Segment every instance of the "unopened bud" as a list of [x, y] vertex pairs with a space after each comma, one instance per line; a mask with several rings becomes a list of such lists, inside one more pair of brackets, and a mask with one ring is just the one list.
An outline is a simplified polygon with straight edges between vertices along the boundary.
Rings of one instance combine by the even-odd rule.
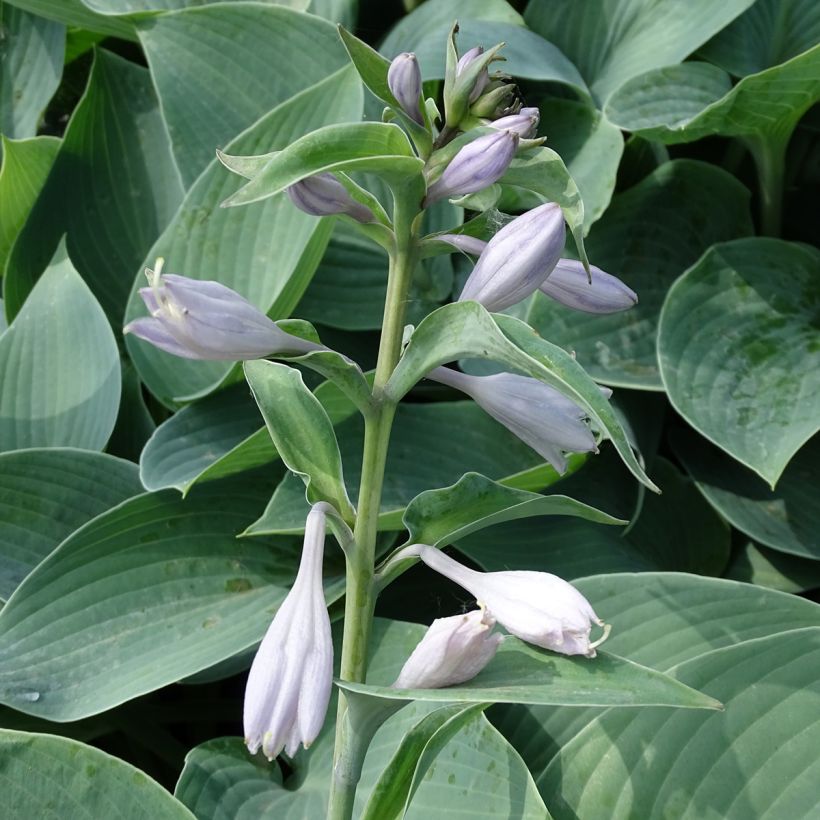
[[622, 311], [633, 307], [638, 301], [637, 295], [618, 278], [594, 266], [590, 267], [591, 282], [581, 262], [569, 259], [560, 259], [550, 276], [540, 287], [541, 291], [551, 298], [569, 308], [593, 314], [607, 314]]
[[438, 241], [444, 242], [466, 253], [478, 256], [482, 253], [488, 243], [481, 239], [464, 234], [445, 234], [434, 237]]
[[489, 124], [493, 128], [513, 131], [523, 139], [535, 137], [540, 119], [540, 113], [538, 108], [532, 107], [527, 108], [523, 108], [517, 113], [497, 119]]
[[390, 90], [406, 114], [421, 126], [424, 122], [420, 105], [422, 84], [420, 71], [415, 53], [401, 53], [391, 63], [388, 71], [387, 80]]
[[368, 207], [354, 200], [342, 183], [331, 173], [321, 173], [306, 178], [286, 188], [286, 193], [295, 206], [306, 213], [316, 216], [325, 216], [339, 214], [344, 214], [362, 223], [375, 222], [375, 216]]
[[498, 82], [478, 98], [471, 107], [470, 112], [473, 116], [493, 119], [508, 112], [515, 103], [516, 95], [516, 86], [510, 83]]
[[464, 146], [455, 156], [438, 179], [429, 187], [425, 203], [425, 207], [441, 199], [473, 193], [483, 189], [494, 183], [503, 176], [515, 155], [519, 139], [518, 134], [506, 130], [481, 136]]
[[[459, 59], [456, 69], [456, 77], [463, 74], [469, 65], [481, 56], [484, 52], [483, 46], [477, 46], [470, 49]], [[489, 73], [486, 65], [478, 75], [473, 87], [468, 98], [470, 103], [475, 102], [490, 82]]]

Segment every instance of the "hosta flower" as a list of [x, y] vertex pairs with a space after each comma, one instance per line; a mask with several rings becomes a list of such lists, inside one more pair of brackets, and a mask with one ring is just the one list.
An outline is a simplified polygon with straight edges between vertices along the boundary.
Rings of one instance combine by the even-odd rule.
[[423, 119], [420, 104], [422, 85], [421, 75], [415, 53], [401, 53], [390, 64], [387, 77], [388, 87], [406, 114], [419, 124], [423, 125]]
[[305, 353], [322, 347], [284, 332], [275, 323], [236, 292], [216, 281], [202, 281], [176, 275], [161, 273], [163, 260], [158, 258], [155, 270], [145, 269], [150, 287], [140, 289], [140, 294], [151, 315], [133, 320], [124, 329], [124, 333], [131, 333], [176, 356], [193, 359], [238, 361], [265, 357], [277, 353]]
[[500, 179], [506, 171], [515, 154], [519, 139], [518, 134], [508, 130], [504, 130], [481, 136], [464, 146], [449, 163], [439, 178], [429, 187], [425, 201], [425, 207], [444, 198], [464, 195], [482, 190]]
[[332, 173], [321, 173], [306, 178], [286, 188], [286, 192], [292, 203], [302, 211], [315, 216], [326, 216], [338, 214], [344, 214], [361, 223], [375, 222], [375, 216], [367, 206], [356, 201]]
[[484, 240], [464, 234], [444, 234], [434, 237], [438, 241], [444, 242], [466, 253], [478, 256], [482, 253], [487, 244]]
[[591, 266], [591, 283], [582, 264], [576, 260], [560, 259], [550, 276], [540, 287], [541, 291], [554, 300], [572, 309], [595, 314], [606, 314], [626, 310], [637, 304], [638, 296], [618, 278], [605, 272], [599, 268]]
[[[481, 46], [476, 46], [464, 53], [458, 61], [456, 68], [456, 78], [463, 74], [469, 65], [484, 54], [484, 48]], [[485, 66], [479, 74], [469, 95], [469, 102], [474, 102], [482, 93], [490, 81], [488, 69]]]
[[403, 689], [441, 688], [465, 682], [476, 676], [494, 656], [503, 636], [492, 631], [496, 620], [485, 610], [481, 609], [460, 615], [435, 620], [429, 628], [404, 665], [393, 687]]
[[508, 373], [485, 376], [472, 376], [449, 368], [439, 367], [430, 372], [427, 377], [461, 391], [472, 397], [479, 406], [537, 452], [559, 472], [564, 473], [567, 462], [561, 451], [578, 452], [596, 451], [596, 443], [590, 428], [584, 421], [586, 414], [584, 410], [555, 389], [534, 378]]
[[534, 137], [536, 133], [540, 119], [540, 113], [538, 108], [534, 107], [523, 108], [517, 113], [499, 118], [489, 124], [492, 128], [511, 130], [518, 134], [523, 139]]
[[330, 624], [322, 586], [322, 567], [326, 516], [321, 503], [313, 506], [307, 517], [302, 555], [296, 580], [277, 612], [261, 643], [249, 672], [244, 701], [244, 726], [245, 742], [253, 755], [261, 748], [270, 760], [284, 749], [292, 758], [301, 743], [306, 749], [315, 740], [323, 724], [331, 692], [333, 657]]
[[[609, 627], [598, 617], [585, 597], [571, 585], [559, 577], [545, 572], [523, 571], [480, 572], [469, 569], [433, 547], [415, 544], [408, 552], [417, 555], [425, 564], [470, 592], [510, 633], [529, 643], [564, 654], [595, 657], [597, 648], [609, 635]], [[599, 640], [590, 642], [591, 625], [601, 626], [604, 630]]]
[[550, 275], [560, 258], [565, 243], [565, 228], [563, 215], [559, 206], [552, 202], [531, 210], [513, 220], [496, 233], [480, 256], [461, 293], [458, 301], [475, 300], [491, 311], [500, 311], [521, 301], [536, 291]]

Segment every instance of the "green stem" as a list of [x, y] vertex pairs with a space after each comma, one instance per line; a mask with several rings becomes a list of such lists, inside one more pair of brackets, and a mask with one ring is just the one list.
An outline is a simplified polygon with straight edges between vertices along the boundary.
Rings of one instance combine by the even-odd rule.
[[773, 137], [747, 138], [746, 142], [753, 157], [757, 168], [760, 192], [760, 231], [763, 235], [779, 237], [781, 233], [781, 224], [786, 148], [789, 138]]
[[[362, 470], [353, 546], [347, 557], [346, 596], [340, 677], [344, 680], [360, 682], [365, 680], [368, 645], [375, 601], [374, 578], [376, 535], [388, 446], [396, 405], [385, 398], [382, 391], [400, 357], [407, 295], [416, 259], [416, 241], [413, 230], [414, 213], [405, 213], [405, 203], [397, 196], [394, 222], [396, 241], [390, 256], [390, 265], [380, 345], [373, 388], [373, 408], [366, 416]], [[363, 759], [369, 744], [369, 737], [351, 726], [344, 692], [339, 692], [333, 771], [327, 816], [329, 820], [350, 820]]]

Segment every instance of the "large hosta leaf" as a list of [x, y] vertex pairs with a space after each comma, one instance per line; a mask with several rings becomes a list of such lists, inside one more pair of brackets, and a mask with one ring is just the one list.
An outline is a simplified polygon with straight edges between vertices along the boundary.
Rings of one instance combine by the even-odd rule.
[[143, 492], [135, 464], [97, 452], [63, 448], [16, 450], [0, 455], [0, 487], [2, 491], [0, 505], [0, 598], [6, 600], [16, 587], [35, 566], [52, 552], [62, 540], [88, 521], [128, 498]]
[[113, 18], [93, 12], [82, 0], [9, 0], [9, 5], [13, 5], [39, 16], [62, 23], [70, 27], [77, 27], [104, 34], [132, 40], [137, 40], [133, 25], [126, 21]]
[[659, 330], [659, 357], [661, 374], [672, 404], [693, 427], [774, 486], [791, 457], [818, 429], [817, 405], [820, 400], [820, 333], [815, 320], [820, 295], [820, 253], [811, 247], [758, 237], [715, 246], [672, 287], [663, 308]]
[[[263, 476], [251, 475], [202, 485], [182, 500], [174, 489], [138, 496], [99, 516], [69, 537], [21, 583], [0, 614], [0, 700], [21, 711], [59, 721], [73, 720], [99, 712], [211, 666], [254, 645], [260, 639], [295, 575], [301, 545], [295, 540], [236, 539], [236, 535], [251, 521], [271, 490]], [[329, 555], [325, 562], [328, 602], [341, 595], [339, 556]]]
[[193, 814], [157, 783], [135, 767], [98, 749], [63, 737], [0, 729], [0, 766], [3, 772], [4, 796], [4, 810], [10, 818], [48, 817], [58, 805], [60, 816], [66, 818], [96, 817], [116, 820], [193, 820]]
[[659, 806], [674, 807], [675, 818], [717, 817], [741, 820], [752, 817], [767, 820], [814, 818], [820, 810], [820, 796], [815, 786], [820, 775], [820, 713], [817, 708], [820, 692], [816, 670], [820, 657], [820, 628], [797, 629], [710, 652], [674, 668], [674, 676], [723, 700], [725, 712], [708, 714], [643, 710], [639, 713], [607, 712], [562, 748], [538, 783], [556, 818], [594, 817], [600, 806], [607, 805], [606, 816], [613, 819], [655, 816]]
[[539, 293], [533, 301], [526, 319], [542, 336], [576, 353], [578, 360], [594, 378], [610, 385], [656, 390], [662, 389], [656, 354], [657, 324], [661, 306], [671, 284], [714, 243], [752, 233], [748, 191], [728, 174], [713, 165], [684, 159], [666, 163], [625, 193], [619, 194], [585, 240], [591, 262], [626, 282], [638, 294], [638, 305], [624, 312], [607, 315], [587, 314], [567, 308]]
[[758, 546], [751, 541], [736, 550], [724, 574], [726, 578], [767, 587], [789, 593], [802, 592], [820, 587], [820, 562], [815, 559], [800, 558], [790, 554]]
[[[251, 207], [223, 209], [218, 205], [239, 186], [239, 181], [214, 158], [189, 190], [177, 214], [149, 252], [145, 262], [152, 264], [154, 255], [167, 259], [167, 270], [196, 278], [217, 280], [234, 289], [277, 319], [288, 315], [296, 305], [315, 268], [331, 227], [329, 221], [319, 221], [295, 208], [285, 196], [273, 197]], [[309, 131], [331, 122], [359, 119], [363, 93], [354, 69], [347, 67], [276, 107], [228, 145], [229, 152], [254, 153], [282, 148]], [[128, 348], [144, 381], [157, 396], [165, 400], [209, 392], [221, 383], [231, 368], [230, 363], [184, 360], [128, 336]], [[135, 290], [144, 282], [140, 273], [135, 283], [125, 318], [144, 314], [145, 309]]]
[[56, 90], [62, 74], [65, 33], [64, 26], [27, 13], [7, 3], [0, 6], [0, 62], [3, 68], [0, 74], [0, 132], [8, 138], [19, 139], [33, 137], [36, 133], [41, 113]]
[[115, 339], [101, 308], [65, 253], [65, 245], [61, 244], [51, 264], [36, 285], [17, 317], [0, 338], [0, 451], [42, 446], [70, 446], [85, 449], [103, 449], [114, 427], [120, 398], [120, 362]]
[[753, 0], [731, 0], [718, 4], [705, 0], [693, 0], [685, 5], [673, 0], [589, 0], [580, 4], [572, 0], [554, 0], [550, 3], [533, 0], [527, 6], [525, 20], [531, 28], [556, 45], [575, 63], [597, 99], [603, 101], [629, 78], [653, 68], [680, 62], [752, 4]]
[[[273, 108], [348, 64], [347, 55], [331, 22], [281, 6], [251, 2], [235, 2], [192, 7], [145, 19], [140, 24], [139, 33], [159, 95], [177, 161], [187, 188], [208, 165], [216, 148], [223, 146]], [[275, 139], [264, 150], [270, 150]], [[307, 103], [306, 108], [319, 103]]]
[[85, 95], [74, 111], [47, 182], [10, 254], [5, 281], [6, 310], [10, 316], [17, 312], [30, 289], [48, 263], [62, 235], [67, 234], [68, 248], [76, 267], [94, 293], [114, 326], [118, 327], [137, 266], [178, 205], [182, 192], [148, 70], [102, 49], [97, 51]]

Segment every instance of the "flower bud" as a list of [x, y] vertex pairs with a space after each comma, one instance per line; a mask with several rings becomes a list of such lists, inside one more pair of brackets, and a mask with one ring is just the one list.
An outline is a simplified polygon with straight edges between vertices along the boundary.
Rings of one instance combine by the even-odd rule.
[[523, 108], [517, 113], [502, 117], [488, 124], [492, 128], [510, 130], [518, 134], [522, 139], [526, 139], [535, 137], [540, 119], [540, 113], [538, 108], [534, 107]]
[[422, 86], [421, 74], [415, 54], [411, 53], [401, 53], [390, 64], [387, 77], [389, 89], [407, 115], [420, 125], [424, 124], [420, 105]]
[[464, 234], [445, 234], [434, 237], [434, 239], [451, 245], [459, 250], [479, 257], [488, 243], [486, 241]]
[[523, 300], [536, 291], [551, 273], [560, 258], [565, 242], [564, 219], [560, 207], [552, 202], [526, 212], [506, 225], [490, 240], [469, 277], [458, 301], [475, 300], [492, 312], [500, 311]]
[[569, 259], [560, 259], [550, 276], [540, 287], [543, 293], [566, 307], [593, 314], [607, 314], [622, 311], [633, 307], [638, 301], [637, 295], [619, 279], [594, 266], [590, 266], [591, 282], [581, 262]]
[[392, 688], [401, 689], [426, 689], [441, 688], [465, 682], [476, 676], [491, 660], [503, 638], [501, 634], [491, 632], [496, 620], [485, 610], [475, 610], [465, 614], [435, 620], [405, 663]]
[[306, 178], [286, 188], [286, 193], [295, 206], [306, 213], [316, 216], [324, 216], [342, 214], [349, 216], [361, 223], [375, 222], [375, 217], [369, 208], [353, 199], [347, 190], [332, 173], [321, 173]]
[[557, 390], [536, 379], [511, 373], [504, 373], [487, 376], [471, 376], [446, 367], [438, 367], [428, 374], [428, 378], [466, 393], [486, 412], [537, 452], [561, 474], [566, 470], [566, 460], [561, 451], [586, 452], [596, 450], [595, 438], [585, 421], [586, 412]]
[[306, 749], [315, 740], [324, 722], [332, 687], [333, 650], [329, 619], [322, 586], [322, 564], [325, 534], [325, 502], [313, 506], [307, 517], [302, 555], [296, 580], [277, 612], [261, 643], [249, 672], [244, 701], [244, 727], [245, 741], [252, 755], [261, 747], [267, 758], [272, 760], [284, 749], [292, 758], [301, 742]]
[[515, 84], [496, 81], [471, 105], [470, 112], [473, 116], [493, 119], [509, 112], [511, 108], [515, 103], [517, 90]]
[[[463, 75], [468, 66], [485, 53], [483, 46], [477, 46], [468, 50], [458, 61], [456, 69], [456, 77]], [[468, 99], [471, 104], [479, 98], [490, 81], [489, 74], [486, 65], [479, 74], [469, 95]]]
[[174, 355], [192, 359], [236, 361], [261, 358], [277, 353], [303, 353], [323, 349], [320, 345], [293, 336], [281, 330], [275, 323], [236, 292], [216, 281], [203, 281], [161, 272], [163, 260], [158, 258], [155, 271], [145, 270], [150, 287], [140, 289], [139, 293], [152, 316], [135, 319], [125, 326], [124, 333], [131, 333]]
[[[512, 634], [529, 643], [567, 655], [584, 655], [590, 658], [596, 657], [596, 648], [608, 637], [610, 629], [596, 614], [586, 598], [574, 587], [559, 577], [545, 572], [523, 571], [480, 572], [469, 569], [433, 547], [421, 544], [410, 548], [426, 565], [458, 584], [468, 591]], [[590, 643], [590, 632], [593, 624], [603, 627], [603, 635], [597, 640]]]
[[518, 135], [507, 130], [480, 136], [466, 145], [456, 154], [438, 179], [429, 187], [425, 201], [425, 207], [441, 199], [473, 193], [483, 189], [500, 179], [506, 171], [515, 154], [519, 139]]

